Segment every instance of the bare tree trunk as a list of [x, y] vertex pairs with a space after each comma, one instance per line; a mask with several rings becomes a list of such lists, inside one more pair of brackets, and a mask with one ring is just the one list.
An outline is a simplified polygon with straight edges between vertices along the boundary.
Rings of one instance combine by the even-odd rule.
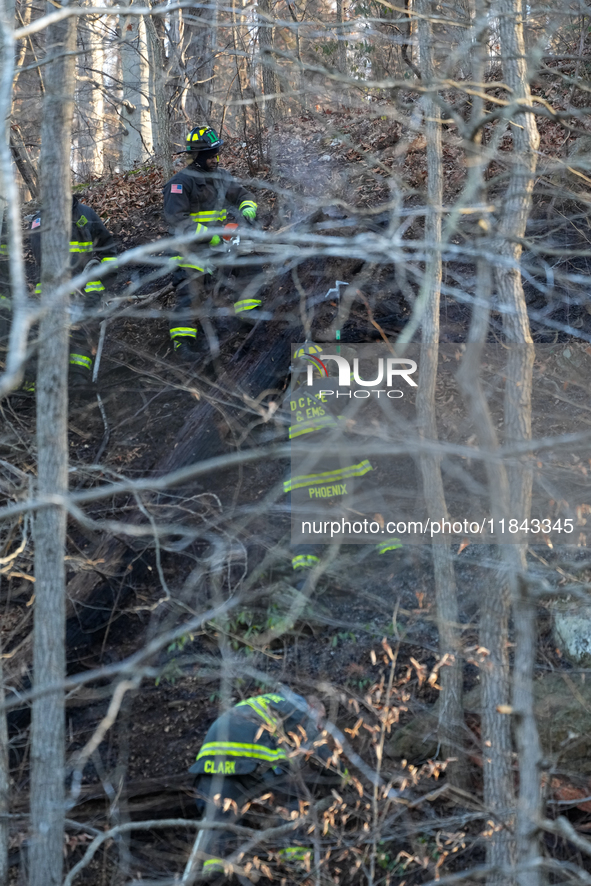
[[[8, 815], [10, 811], [10, 787], [7, 720], [5, 710], [0, 715], [0, 883], [8, 883], [8, 862], [9, 824]], [[0, 648], [0, 698], [4, 699], [4, 685], [2, 657]], [[1, 217], [0, 219], [0, 231], [1, 229]], [[1, 575], [0, 577], [0, 588], [1, 586]]]
[[[530, 210], [539, 138], [534, 116], [526, 112], [519, 113], [519, 105], [532, 106], [523, 35], [522, 5], [518, 0], [499, 0], [495, 10], [498, 16], [504, 78], [512, 92], [512, 103], [509, 109], [513, 142], [512, 168], [499, 227], [501, 261], [497, 267], [497, 281], [500, 299], [505, 309], [503, 319], [506, 338], [510, 345], [505, 394], [505, 443], [531, 439], [531, 395], [534, 352], [520, 270], [522, 243]], [[516, 835], [517, 880], [520, 886], [539, 886], [542, 872], [534, 866], [540, 859], [538, 823], [541, 812], [541, 751], [534, 711], [533, 682], [536, 648], [536, 608], [524, 575], [526, 568], [526, 544], [522, 543], [506, 547], [506, 563], [513, 599], [515, 631], [515, 655], [513, 693], [513, 705], [519, 761], [519, 791], [515, 831]], [[530, 515], [532, 480], [531, 457], [509, 468], [510, 514], [520, 521]]]
[[5, 372], [0, 384], [0, 396], [17, 387], [22, 379], [29, 325], [29, 310], [23, 257], [21, 221], [19, 196], [9, 143], [8, 123], [13, 102], [13, 94], [15, 53], [14, 28], [15, 9], [13, 0], [0, 0], [0, 121], [4, 121], [0, 128], [0, 199], [7, 224], [10, 287], [12, 314], [8, 357]]
[[166, 72], [164, 55], [162, 45], [152, 16], [144, 16], [147, 37], [148, 51], [150, 62], [150, 83], [149, 88], [153, 134], [153, 140], [156, 147], [156, 160], [162, 167], [165, 180], [169, 179], [173, 174], [172, 151], [169, 110], [166, 98]]
[[[438, 435], [435, 414], [435, 386], [437, 377], [441, 280], [442, 276], [441, 241], [441, 208], [443, 197], [443, 170], [440, 113], [438, 106], [429, 94], [424, 98], [424, 113], [426, 124], [429, 207], [425, 223], [425, 239], [427, 259], [421, 294], [424, 305], [422, 320], [421, 381], [417, 395], [417, 406], [421, 436], [435, 441]], [[435, 577], [440, 654], [451, 656], [449, 665], [441, 669], [441, 687], [439, 725], [444, 758], [460, 758], [448, 767], [448, 775], [451, 783], [459, 787], [465, 787], [466, 771], [461, 746], [464, 727], [462, 693], [462, 674], [457, 593], [451, 547], [448, 541], [432, 546]], [[438, 522], [448, 517], [439, 458], [424, 455], [421, 459], [424, 493], [431, 519]], [[435, 76], [432, 53], [431, 0], [418, 0], [419, 34], [423, 82], [433, 89]]]
[[79, 74], [76, 107], [78, 120], [76, 136], [79, 171], [84, 178], [100, 177], [104, 170], [104, 118], [105, 108], [102, 73], [105, 65], [104, 38], [104, 28], [101, 20], [93, 22], [89, 19], [79, 19], [79, 41], [83, 54], [79, 59]]
[[37, 172], [32, 162], [22, 136], [20, 129], [17, 124], [13, 124], [10, 128], [10, 146], [14, 161], [29, 191], [31, 199], [37, 199], [39, 196], [39, 185]]
[[214, 75], [214, 60], [215, 30], [217, 23], [217, 11], [213, 1], [201, 7], [191, 7], [185, 11], [185, 31], [183, 43], [184, 73], [187, 87], [184, 91], [183, 109], [192, 125], [211, 122], [212, 105], [209, 97], [213, 91]]
[[[43, 314], [40, 325], [40, 338], [36, 389], [37, 403], [38, 495], [67, 495], [68, 475], [67, 407], [68, 334], [69, 330], [68, 298], [56, 300], [55, 291], [69, 277], [69, 246], [71, 223], [70, 161], [74, 84], [75, 19], [71, 18], [47, 28], [47, 55], [56, 57], [46, 67], [42, 130], [41, 169], [43, 216], [41, 285]], [[65, 755], [65, 715], [63, 690], [53, 690], [35, 698], [32, 709], [30, 886], [61, 886], [65, 804], [64, 777]], [[65, 680], [65, 580], [64, 558], [66, 525], [66, 508], [57, 504], [38, 511], [35, 518], [35, 562], [34, 679], [37, 690]], [[55, 8], [48, 4], [48, 13]]]
[[347, 72], [347, 60], [345, 38], [343, 28], [344, 21], [343, 0], [336, 0], [337, 41], [337, 67], [339, 72], [344, 76]]
[[[486, 858], [491, 871], [487, 878], [487, 886], [508, 886], [508, 877], [500, 870], [510, 868], [514, 844], [511, 831], [514, 805], [511, 723], [510, 717], [501, 712], [507, 709], [510, 693], [508, 652], [510, 597], [506, 583], [496, 569], [497, 549], [490, 549], [489, 575], [480, 610], [480, 645], [490, 653], [481, 669], [482, 715], [481, 727], [485, 806], [495, 825], [486, 842]], [[506, 470], [495, 458], [500, 444], [480, 382], [480, 358], [489, 329], [490, 302], [492, 291], [492, 273], [488, 257], [477, 256], [475, 297], [477, 301], [473, 308], [467, 346], [458, 378], [469, 404], [472, 418], [482, 450], [491, 454], [485, 462], [492, 514], [495, 524], [508, 513], [509, 492]], [[482, 149], [482, 122], [485, 112], [482, 96], [474, 96], [469, 126], [473, 137], [467, 142], [468, 176], [464, 190], [468, 203], [473, 203], [476, 210], [471, 232], [475, 244], [484, 244], [490, 221], [486, 211], [485, 184], [484, 177], [488, 161]], [[488, 18], [488, 4], [482, 0], [473, 9], [472, 81], [483, 82], [487, 58]]]
[[259, 0], [258, 5], [259, 16], [258, 37], [261, 61], [264, 102], [265, 123], [269, 127], [276, 122], [278, 115], [278, 102], [275, 96], [278, 90], [278, 81], [275, 69], [275, 60], [273, 56], [274, 40], [274, 30], [272, 22], [272, 12], [270, 0]]
[[149, 95], [150, 77], [145, 22], [143, 16], [120, 16], [121, 28], [121, 43], [120, 47], [123, 89], [123, 99], [121, 115], [125, 126], [125, 131], [122, 137], [122, 147], [121, 152], [123, 169], [129, 169], [138, 163], [145, 162], [153, 151], [152, 130]]

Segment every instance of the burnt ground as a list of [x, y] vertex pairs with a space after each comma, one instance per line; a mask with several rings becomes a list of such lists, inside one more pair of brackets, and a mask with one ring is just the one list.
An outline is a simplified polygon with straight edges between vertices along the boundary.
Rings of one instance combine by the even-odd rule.
[[[68, 624], [70, 674], [115, 663], [139, 649], [161, 629], [181, 624], [189, 613], [240, 594], [240, 602], [225, 619], [210, 623], [153, 658], [149, 675], [125, 699], [118, 720], [85, 768], [81, 797], [68, 817], [100, 830], [128, 819], [196, 818], [193, 785], [186, 771], [221, 704], [220, 674], [226, 666], [232, 674], [231, 694], [235, 701], [267, 687], [266, 680], [287, 682], [295, 691], [323, 690], [341, 729], [352, 729], [354, 749], [373, 766], [379, 713], [391, 661], [381, 645], [385, 637], [397, 655], [393, 700], [400, 726], [437, 701], [437, 691], [427, 679], [438, 659], [431, 557], [428, 547], [410, 547], [379, 558], [366, 546], [350, 546], [301, 609], [294, 625], [267, 644], [265, 634], [280, 625], [294, 599], [288, 567], [288, 518], [279, 506], [264, 518], [243, 515], [283, 479], [284, 464], [269, 462], [206, 477], [185, 491], [142, 501], [152, 517], [198, 527], [197, 538], [187, 542], [169, 535], [160, 551], [133, 538], [114, 578], [104, 563], [91, 566], [105, 577], [84, 606], [79, 606]], [[167, 291], [156, 301], [110, 320], [97, 388], [76, 397], [70, 407], [71, 488], [86, 488], [120, 477], [149, 476], [172, 447], [189, 411], [202, 399], [216, 402], [214, 455], [268, 440], [270, 433], [253, 404], [229, 400], [214, 385], [219, 376], [201, 364], [194, 373], [175, 363], [170, 352], [167, 315], [173, 297]], [[403, 822], [384, 827], [377, 863], [384, 882], [416, 884], [432, 879], [439, 863], [447, 873], [482, 859], [481, 820], [444, 796], [404, 815]], [[370, 270], [349, 258], [304, 261], [297, 269], [297, 281], [314, 305], [313, 339], [332, 340], [337, 304], [322, 297], [337, 279], [358, 281], [361, 291], [342, 330], [342, 341], [371, 341], [396, 334], [409, 318], [409, 304], [392, 265]], [[192, 838], [188, 831], [152, 829], [104, 846], [75, 882], [95, 886], [181, 873]], [[32, 628], [32, 551], [26, 548], [2, 584], [3, 648], [13, 655]], [[134, 519], [138, 501], [120, 498], [87, 507], [95, 527], [68, 524], [69, 580], [87, 568], [101, 534], [101, 521]], [[34, 402], [20, 395], [2, 403], [3, 431], [0, 454], [30, 473], [34, 450]], [[456, 562], [465, 647], [476, 648], [478, 598], [487, 575], [486, 553], [474, 545], [457, 550]], [[82, 748], [106, 713], [110, 697], [108, 681], [95, 680], [83, 696], [68, 701], [68, 755]], [[370, 813], [351, 784], [342, 791], [356, 825], [337, 819], [333, 828], [331, 876], [339, 883], [339, 866], [349, 868]], [[28, 783], [27, 711], [10, 717], [14, 813], [26, 810]], [[166, 234], [156, 209], [135, 208], [124, 217], [111, 209], [114, 228], [126, 248]], [[238, 348], [264, 349], [267, 334], [264, 320], [254, 328], [218, 324], [221, 353], [217, 370], [229, 365]], [[275, 281], [266, 305], [281, 304], [283, 318], [294, 326], [293, 340], [300, 338], [299, 297], [291, 270]], [[470, 309], [449, 295], [442, 302], [442, 342], [464, 341]], [[591, 318], [582, 299], [553, 306], [551, 316], [590, 335]], [[413, 788], [413, 797], [438, 787], [429, 745], [416, 747], [407, 765], [426, 766]], [[472, 744], [471, 791], [479, 795], [478, 716], [468, 718], [466, 741]], [[567, 668], [545, 628], [540, 640], [539, 668]], [[399, 783], [410, 771], [399, 758], [385, 754], [383, 774]], [[16, 825], [12, 832], [16, 880], [27, 832]], [[85, 843], [73, 829], [67, 848], [69, 867], [81, 858]], [[380, 465], [382, 484], [393, 489], [402, 479], [391, 461]], [[445, 284], [470, 286], [469, 269], [456, 266]], [[528, 293], [533, 309], [549, 317], [547, 300], [533, 287]], [[437, 846], [436, 831], [446, 826], [453, 852], [449, 857]], [[264, 223], [273, 224], [275, 195], [262, 196]], [[465, 667], [466, 690], [477, 683], [478, 660]], [[366, 208], [382, 196], [373, 177], [364, 198]], [[269, 387], [279, 392], [286, 378], [269, 366]], [[149, 190], [156, 208], [159, 180], [147, 172]], [[170, 282], [164, 278], [137, 291], [140, 297]], [[368, 128], [366, 138], [380, 146], [383, 135]], [[345, 163], [345, 143], [329, 150]], [[211, 537], [222, 538], [221, 557], [216, 558]], [[128, 278], [139, 279], [151, 269], [139, 267]], [[300, 210], [295, 206], [283, 212], [283, 223]], [[553, 846], [551, 852], [568, 858], [568, 848]], [[290, 185], [288, 163], [278, 171]], [[553, 553], [542, 552], [552, 572]], [[354, 731], [360, 711], [366, 726]], [[548, 333], [540, 320], [540, 341]], [[15, 545], [22, 527], [13, 527]], [[309, 187], [326, 183], [316, 177]], [[98, 188], [94, 200], [106, 199]], [[542, 626], [549, 622], [541, 608]], [[583, 827], [588, 816], [578, 812]], [[336, 199], [340, 180], [333, 181]]]

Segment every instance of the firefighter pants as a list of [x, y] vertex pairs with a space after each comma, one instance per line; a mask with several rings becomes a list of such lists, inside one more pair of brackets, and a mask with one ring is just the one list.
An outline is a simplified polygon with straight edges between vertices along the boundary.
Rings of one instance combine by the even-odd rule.
[[[295, 808], [297, 803], [297, 790], [288, 772], [267, 770], [263, 773], [230, 776], [218, 775], [203, 775], [199, 776], [197, 805], [200, 810], [205, 807], [204, 821], [208, 823], [217, 823], [240, 824], [243, 818], [243, 809], [246, 803], [272, 791], [275, 796], [275, 801], [279, 806]], [[203, 873], [214, 877], [223, 872], [224, 862], [235, 848], [243, 841], [230, 830], [212, 828], [203, 830], [199, 846], [199, 857], [203, 862]]]
[[176, 299], [170, 324], [170, 336], [175, 350], [183, 343], [193, 345], [197, 337], [197, 325], [195, 314], [203, 304], [211, 292], [212, 280], [212, 275], [196, 269], [182, 268], [177, 268], [172, 275], [172, 283], [175, 290]]

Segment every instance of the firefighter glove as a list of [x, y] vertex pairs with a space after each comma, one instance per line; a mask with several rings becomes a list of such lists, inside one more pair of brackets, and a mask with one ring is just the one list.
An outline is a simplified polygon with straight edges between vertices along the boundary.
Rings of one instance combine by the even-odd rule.
[[242, 214], [246, 219], [250, 221], [255, 220], [256, 216], [256, 208], [251, 206], [247, 206], [242, 210]]
[[209, 245], [213, 247], [218, 246], [222, 242], [221, 237], [216, 234], [211, 239], [209, 243]]

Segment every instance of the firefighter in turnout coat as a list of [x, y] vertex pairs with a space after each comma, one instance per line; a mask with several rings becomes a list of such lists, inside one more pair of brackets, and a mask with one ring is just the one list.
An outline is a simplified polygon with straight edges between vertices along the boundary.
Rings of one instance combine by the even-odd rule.
[[[322, 393], [327, 387], [338, 388], [338, 378], [328, 378], [326, 366], [319, 358], [323, 347], [312, 342], [307, 342], [295, 351], [291, 384], [285, 395], [284, 411], [289, 414], [289, 439], [292, 444], [291, 472], [284, 482], [284, 490], [290, 508], [304, 508], [305, 518], [314, 520], [314, 509], [333, 508], [336, 520], [352, 507], [355, 494], [369, 496], [377, 506], [381, 496], [372, 463], [360, 452], [357, 456], [349, 451], [339, 452], [338, 441], [359, 445], [359, 438], [347, 437], [345, 411], [350, 401], [345, 398], [328, 398]], [[323, 545], [311, 543], [293, 544], [291, 564], [297, 577], [295, 588], [302, 590], [311, 569], [319, 564]], [[385, 537], [374, 549], [380, 555], [403, 548], [397, 537]], [[313, 372], [311, 385], [305, 384], [309, 365]]]
[[[98, 215], [91, 207], [81, 203], [77, 197], [72, 198], [72, 224], [70, 244], [69, 243], [71, 276], [79, 274], [92, 262], [97, 268], [96, 278], [85, 283], [82, 297], [73, 298], [71, 307], [72, 329], [70, 340], [70, 381], [74, 386], [83, 385], [91, 381], [93, 365], [93, 340], [95, 336], [94, 324], [87, 322], [76, 322], [99, 307], [105, 293], [103, 279], [108, 273], [112, 274], [116, 267], [117, 249], [115, 240]], [[34, 218], [31, 227], [31, 245], [40, 278], [41, 272], [41, 241], [43, 226], [41, 213]], [[41, 294], [41, 283], [36, 285], [36, 293]]]
[[[171, 235], [193, 235], [196, 241], [210, 247], [219, 246], [222, 242], [219, 235], [210, 233], [209, 228], [221, 227], [226, 223], [228, 206], [236, 207], [240, 215], [251, 224], [256, 218], [257, 206], [249, 192], [225, 170], [218, 168], [219, 151], [223, 143], [214, 130], [205, 125], [194, 129], [188, 134], [185, 153], [191, 156], [192, 162], [183, 170], [172, 177], [164, 187], [164, 213]], [[172, 280], [176, 293], [176, 303], [170, 331], [175, 353], [181, 360], [193, 360], [197, 355], [197, 326], [191, 309], [199, 306], [204, 299], [212, 272], [207, 262], [207, 253], [202, 251], [203, 259], [193, 255], [175, 255], [173, 259], [177, 267]], [[260, 299], [239, 299], [233, 306], [237, 315], [261, 306]]]
[[[281, 691], [245, 699], [219, 717], [208, 730], [195, 762], [189, 771], [199, 777], [197, 788], [199, 796], [198, 806], [206, 805], [205, 819], [209, 822], [226, 822], [235, 824], [240, 821], [244, 804], [261, 794], [271, 792], [282, 797], [283, 802], [297, 809], [297, 788], [293, 776], [294, 755], [285, 739], [293, 732], [301, 743], [299, 753], [314, 753], [327, 766], [332, 755], [320, 731], [320, 721], [326, 715], [323, 704], [313, 696], [308, 699], [290, 692], [288, 699]], [[195, 863], [203, 859], [203, 874], [215, 880], [222, 874], [233, 832], [220, 829], [203, 829], [197, 838]], [[286, 857], [305, 852], [302, 846], [291, 846], [281, 850]]]

